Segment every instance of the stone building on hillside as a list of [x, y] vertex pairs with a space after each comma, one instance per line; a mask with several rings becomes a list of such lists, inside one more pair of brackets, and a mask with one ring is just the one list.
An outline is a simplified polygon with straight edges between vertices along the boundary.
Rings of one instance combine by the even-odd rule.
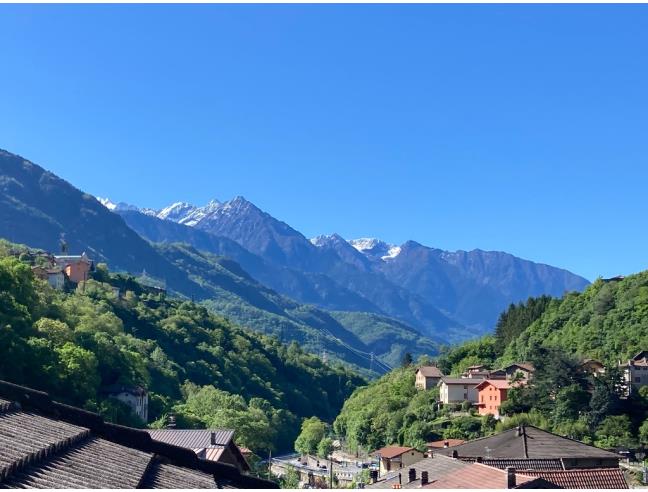
[[417, 389], [424, 390], [428, 390], [436, 387], [440, 379], [444, 376], [437, 366], [423, 366], [418, 368], [416, 372], [416, 376], [415, 385]]
[[628, 393], [633, 390], [638, 390], [642, 387], [648, 385], [648, 351], [644, 350], [635, 355], [635, 356], [624, 364], [619, 363], [620, 367], [623, 372], [627, 388]]

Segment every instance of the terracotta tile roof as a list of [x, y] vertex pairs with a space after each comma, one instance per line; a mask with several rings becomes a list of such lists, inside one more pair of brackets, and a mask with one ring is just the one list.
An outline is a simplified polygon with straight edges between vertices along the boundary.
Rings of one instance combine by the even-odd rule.
[[[421, 488], [421, 475], [423, 471], [426, 471], [430, 480], [435, 477], [440, 477], [450, 473], [459, 473], [470, 465], [459, 460], [452, 459], [445, 456], [434, 456], [436, 457], [425, 458], [409, 466], [388, 474], [380, 478], [378, 482], [366, 486], [366, 488], [383, 489], [391, 489], [392, 486], [399, 483], [399, 472], [400, 474], [400, 483], [403, 488]], [[409, 482], [408, 470], [413, 467], [416, 471], [416, 480]]]
[[446, 447], [451, 447], [460, 445], [466, 442], [466, 441], [459, 439], [447, 439], [443, 440], [429, 442], [426, 445], [431, 448], [442, 448]]
[[578, 458], [619, 459], [618, 455], [602, 449], [574, 440], [551, 433], [532, 426], [522, 426], [522, 433], [518, 437], [516, 428], [510, 429], [495, 435], [473, 440], [451, 449], [441, 449], [436, 452], [451, 455], [455, 452], [461, 457], [503, 458], [514, 459]]
[[439, 377], [437, 378], [443, 377], [443, 373], [440, 371], [438, 367], [434, 366], [421, 366], [417, 371], [417, 372], [421, 372], [425, 377]]
[[480, 389], [485, 387], [489, 385], [494, 387], [497, 389], [508, 389], [512, 386], [508, 380], [498, 379], [488, 379], [483, 381], [476, 386], [476, 389]]
[[[473, 463], [462, 469], [457, 473], [449, 473], [438, 478], [430, 477], [430, 483], [422, 488], [439, 489], [503, 489], [507, 488], [507, 472], [505, 471], [478, 463]], [[521, 484], [533, 480], [533, 478], [516, 472], [516, 484]]]
[[375, 451], [374, 451], [373, 455], [379, 455], [383, 458], [390, 459], [401, 455], [407, 452], [414, 450], [414, 448], [410, 447], [387, 446]]
[[571, 489], [625, 489], [629, 488], [624, 476], [622, 468], [599, 468], [597, 469], [577, 469], [557, 471], [537, 471], [523, 472], [527, 475], [544, 479], [546, 481], [562, 488]]
[[147, 432], [104, 422], [100, 415], [52, 401], [46, 393], [0, 381], [0, 488], [125, 488], [134, 489], [146, 484], [151, 487], [158, 485], [167, 488], [196, 488], [230, 486], [246, 488], [277, 488], [274, 483], [242, 474], [237, 468], [231, 465], [201, 460], [190, 450], [153, 440]]

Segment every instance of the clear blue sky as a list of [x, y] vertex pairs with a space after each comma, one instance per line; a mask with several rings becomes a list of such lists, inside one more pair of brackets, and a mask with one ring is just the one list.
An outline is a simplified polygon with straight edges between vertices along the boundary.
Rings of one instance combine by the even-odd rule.
[[590, 279], [648, 269], [648, 6], [526, 5], [440, 5], [128, 6], [24, 6], [0, 5], [0, 146], [41, 164], [87, 192], [150, 207], [159, 207], [180, 199], [201, 204], [213, 197], [224, 200], [240, 194], [307, 235], [337, 232], [345, 237], [376, 236], [397, 244], [409, 239], [444, 249], [492, 249], [567, 268]]

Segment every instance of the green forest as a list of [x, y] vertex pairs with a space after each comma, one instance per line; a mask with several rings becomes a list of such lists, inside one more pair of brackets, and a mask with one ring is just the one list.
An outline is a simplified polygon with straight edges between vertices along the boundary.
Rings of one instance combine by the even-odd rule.
[[[648, 271], [622, 279], [598, 280], [581, 293], [568, 293], [561, 300], [545, 296], [512, 305], [500, 315], [494, 334], [445, 349], [435, 362], [446, 375], [459, 375], [471, 365], [483, 364], [495, 370], [515, 362], [531, 362], [537, 370], [529, 384], [509, 391], [509, 397], [500, 410], [510, 418], [497, 422], [490, 416], [480, 417], [469, 406], [449, 405], [441, 408], [437, 403], [438, 390], [418, 391], [413, 387], [416, 366], [431, 362], [425, 358], [394, 371], [355, 391], [345, 404], [334, 424], [335, 432], [344, 437], [351, 448], [370, 450], [391, 444], [410, 445], [424, 450], [425, 442], [445, 438], [470, 439], [487, 435], [524, 422], [605, 448], [648, 445], [648, 387], [632, 392], [628, 398], [618, 364], [648, 347]], [[581, 369], [581, 363], [588, 358], [597, 359], [606, 365], [606, 373], [595, 377]]]
[[0, 378], [48, 392], [55, 399], [99, 412], [108, 420], [128, 425], [143, 426], [120, 401], [106, 397], [102, 390], [110, 385], [143, 386], [149, 390], [149, 412], [154, 426], [164, 426], [168, 414], [173, 413], [181, 427], [223, 427], [236, 429], [236, 442], [264, 456], [269, 452], [291, 450], [303, 418], [315, 416], [330, 422], [354, 389], [366, 381], [339, 365], [326, 365], [317, 357], [305, 352], [295, 343], [284, 345], [276, 339], [237, 326], [200, 305], [184, 300], [167, 298], [162, 292], [141, 285], [131, 277], [111, 273], [105, 265], [98, 265], [91, 279], [61, 291], [54, 290], [44, 281], [34, 278], [31, 267], [44, 258], [30, 249], [0, 242]]

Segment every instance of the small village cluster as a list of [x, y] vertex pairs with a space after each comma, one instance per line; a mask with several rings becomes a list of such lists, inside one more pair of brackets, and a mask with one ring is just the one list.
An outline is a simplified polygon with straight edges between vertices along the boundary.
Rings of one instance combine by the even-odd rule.
[[76, 284], [88, 280], [90, 273], [94, 267], [94, 263], [84, 252], [80, 255], [61, 255], [41, 254], [37, 256], [41, 260], [39, 265], [31, 267], [34, 276], [48, 282], [51, 287], [62, 291], [67, 281]]
[[[415, 384], [419, 390], [429, 390], [438, 386], [440, 402], [445, 405], [468, 402], [477, 409], [480, 415], [492, 415], [496, 418], [500, 417], [500, 407], [507, 399], [508, 392], [513, 386], [526, 384], [533, 376], [535, 369], [532, 364], [524, 362], [512, 364], [499, 370], [491, 370], [483, 365], [470, 366], [460, 377], [447, 377], [435, 366], [424, 366], [417, 369]], [[619, 366], [623, 373], [627, 391], [636, 390], [643, 386], [648, 385], [648, 351], [642, 351], [626, 362], [619, 362]], [[592, 359], [585, 359], [580, 366], [582, 371], [595, 377], [605, 372], [605, 366], [599, 361]]]

